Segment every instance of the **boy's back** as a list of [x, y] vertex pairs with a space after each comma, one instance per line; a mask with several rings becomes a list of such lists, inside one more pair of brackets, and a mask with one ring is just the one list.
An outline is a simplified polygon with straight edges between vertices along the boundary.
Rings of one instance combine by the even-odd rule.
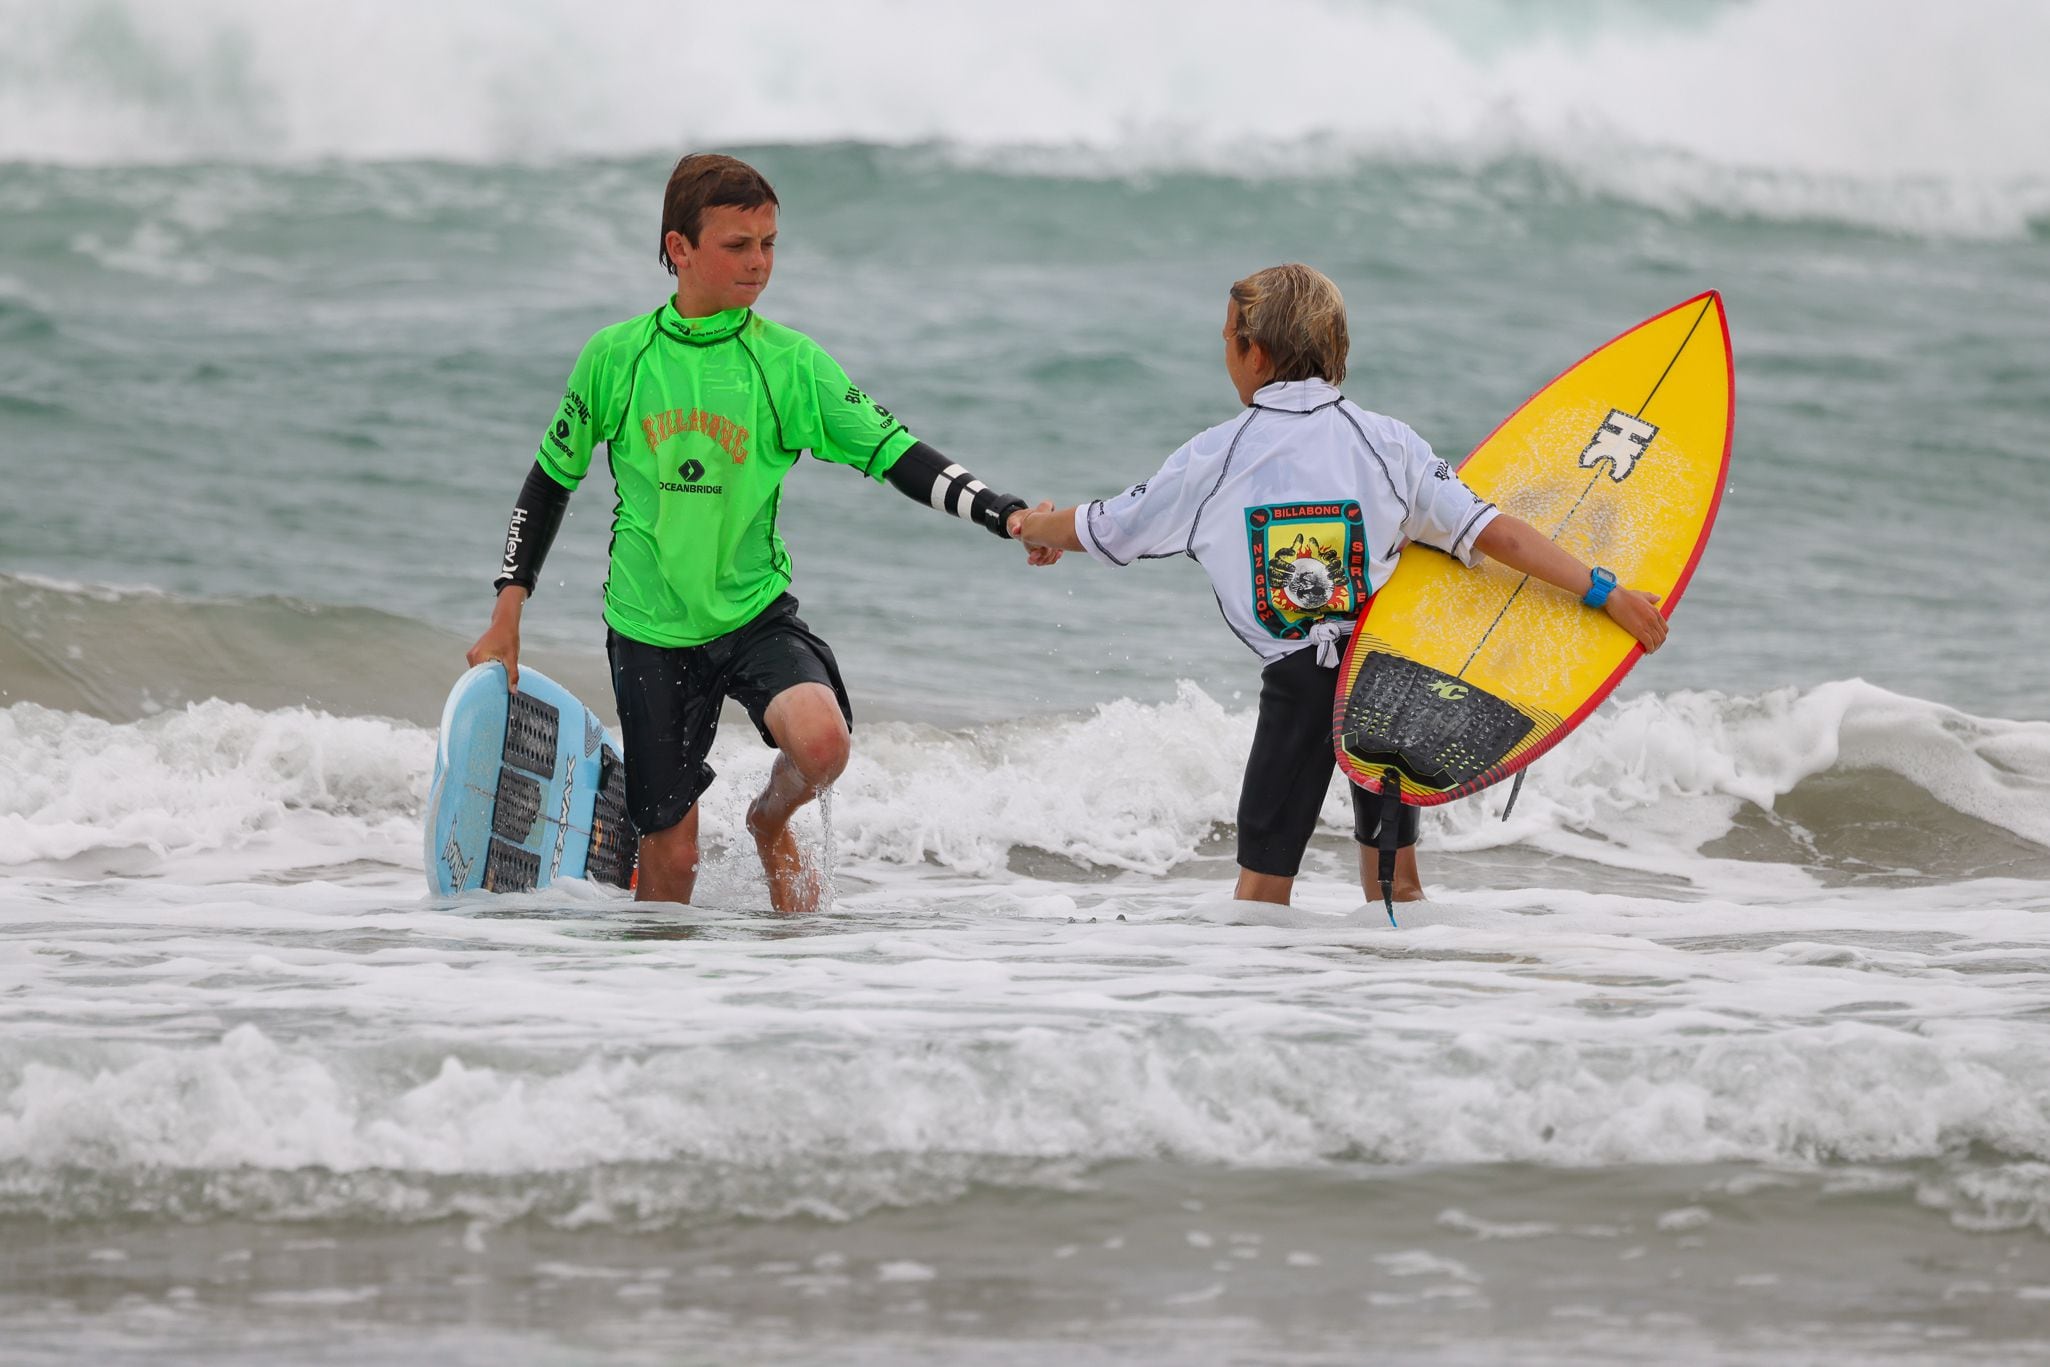
[[1245, 412], [1194, 437], [1170, 457], [1157, 474], [1114, 498], [1087, 504], [1074, 523], [1084, 550], [1099, 560], [1120, 566], [1136, 559], [1188, 554], [1205, 567], [1229, 626], [1266, 662], [1305, 647], [1317, 620], [1352, 617], [1393, 570], [1402, 545], [1417, 539], [1477, 564], [1472, 542], [1495, 515], [1494, 506], [1474, 496], [1408, 425], [1354, 405], [1326, 380], [1310, 379], [1265, 384]]

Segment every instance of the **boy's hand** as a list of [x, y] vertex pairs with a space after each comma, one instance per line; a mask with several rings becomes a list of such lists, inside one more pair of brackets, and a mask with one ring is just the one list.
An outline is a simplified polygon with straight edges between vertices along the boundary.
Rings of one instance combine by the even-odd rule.
[[1032, 509], [1015, 511], [1007, 522], [1007, 529], [1012, 538], [1026, 547], [1028, 564], [1034, 566], [1047, 566], [1056, 563], [1064, 552], [1060, 547], [1032, 539], [1026, 532], [1031, 516], [1053, 511], [1055, 506], [1051, 501], [1043, 501]]
[[1661, 595], [1645, 593], [1637, 590], [1618, 587], [1611, 592], [1604, 607], [1609, 616], [1639, 642], [1647, 654], [1656, 651], [1664, 642], [1668, 633], [1668, 623], [1657, 611], [1656, 605], [1661, 601]]
[[506, 666], [509, 691], [517, 691], [520, 616], [528, 592], [523, 588], [513, 584], [501, 592], [494, 609], [490, 625], [466, 654], [467, 663], [473, 667], [491, 660], [498, 660]]

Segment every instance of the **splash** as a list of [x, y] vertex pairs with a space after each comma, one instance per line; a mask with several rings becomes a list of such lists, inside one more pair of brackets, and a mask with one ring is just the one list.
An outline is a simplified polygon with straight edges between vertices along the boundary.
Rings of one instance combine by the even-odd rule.
[[1005, 166], [1285, 174], [1364, 157], [1480, 167], [1499, 157], [1533, 156], [1636, 199], [1670, 196], [1788, 214], [1874, 211], [1875, 196], [1912, 217], [2013, 228], [2050, 211], [2050, 96], [2039, 69], [2050, 44], [2050, 10], [2026, 0], [1988, 0], [1961, 8], [1876, 0], [1851, 15], [1831, 0], [1773, 0], [1708, 7], [1355, 5], [1276, 0], [1249, 34], [1243, 7], [1224, 0], [1140, 0], [1112, 7], [1072, 0], [1002, 10], [915, 0], [852, 14], [820, 0], [792, 0], [771, 24], [745, 8], [677, 10], [656, 0], [624, 0], [596, 14], [567, 0], [462, 1], [404, 12], [367, 0], [304, 9], [250, 0], [197, 0], [171, 8], [141, 0], [0, 0], [0, 159], [88, 165], [200, 160], [445, 159], [491, 161], [670, 152], [687, 145], [817, 143], [938, 144]]
[[[1746, 822], [1769, 822], [1795, 796], [1792, 843], [1773, 856], [1791, 864], [1828, 863], [1886, 815], [1894, 792], [1914, 793], [1952, 846], [2000, 845], [1937, 873], [1968, 877], [2018, 856], [2041, 864], [2050, 844], [2050, 723], [1985, 719], [1852, 680], [1740, 698], [1707, 691], [1639, 695], [1609, 704], [1536, 767], [1509, 823], [1499, 822], [1500, 791], [1424, 813], [1428, 842], [1457, 852], [1520, 844], [1608, 864], [1693, 878], [1714, 872], [1701, 855]], [[24, 703], [0, 710], [0, 869], [126, 849], [162, 862], [232, 851], [257, 862], [330, 861], [337, 842], [394, 863], [417, 857], [414, 829], [433, 751], [431, 730], [376, 718], [340, 718], [302, 707], [267, 711], [214, 699], [124, 724]], [[868, 725], [834, 793], [822, 848], [833, 868], [935, 865], [972, 876], [1001, 876], [1016, 850], [1038, 850], [1076, 867], [1157, 875], [1227, 846], [1254, 720], [1185, 681], [1169, 703], [1117, 700], [1087, 711], [954, 731], [904, 721]], [[747, 802], [764, 781], [772, 753], [742, 734], [722, 735], [714, 763], [722, 779], [705, 798], [708, 830], [741, 831]], [[1321, 816], [1327, 833], [1350, 830], [1350, 802], [1334, 783]]]

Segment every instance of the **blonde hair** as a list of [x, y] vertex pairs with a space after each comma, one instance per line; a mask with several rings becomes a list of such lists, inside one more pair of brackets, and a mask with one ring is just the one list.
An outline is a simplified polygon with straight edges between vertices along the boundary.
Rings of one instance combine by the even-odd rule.
[[1344, 301], [1335, 283], [1307, 264], [1289, 263], [1260, 270], [1234, 283], [1230, 290], [1236, 317], [1235, 337], [1241, 351], [1257, 341], [1273, 361], [1275, 381], [1321, 378], [1333, 384], [1341, 383], [1346, 372], [1349, 339]]

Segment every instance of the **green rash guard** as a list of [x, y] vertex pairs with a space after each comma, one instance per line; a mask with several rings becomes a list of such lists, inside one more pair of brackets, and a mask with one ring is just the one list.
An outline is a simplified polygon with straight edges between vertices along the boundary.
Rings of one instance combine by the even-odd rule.
[[881, 480], [917, 439], [851, 382], [842, 367], [809, 337], [742, 308], [686, 320], [669, 301], [650, 314], [605, 328], [587, 342], [571, 374], [561, 406], [540, 445], [536, 462], [556, 482], [573, 491], [588, 471], [596, 444], [605, 443], [617, 493], [603, 615], [611, 628], [636, 641], [669, 648], [700, 645], [746, 625], [791, 583], [791, 561], [775, 523], [784, 477], [804, 452]]

